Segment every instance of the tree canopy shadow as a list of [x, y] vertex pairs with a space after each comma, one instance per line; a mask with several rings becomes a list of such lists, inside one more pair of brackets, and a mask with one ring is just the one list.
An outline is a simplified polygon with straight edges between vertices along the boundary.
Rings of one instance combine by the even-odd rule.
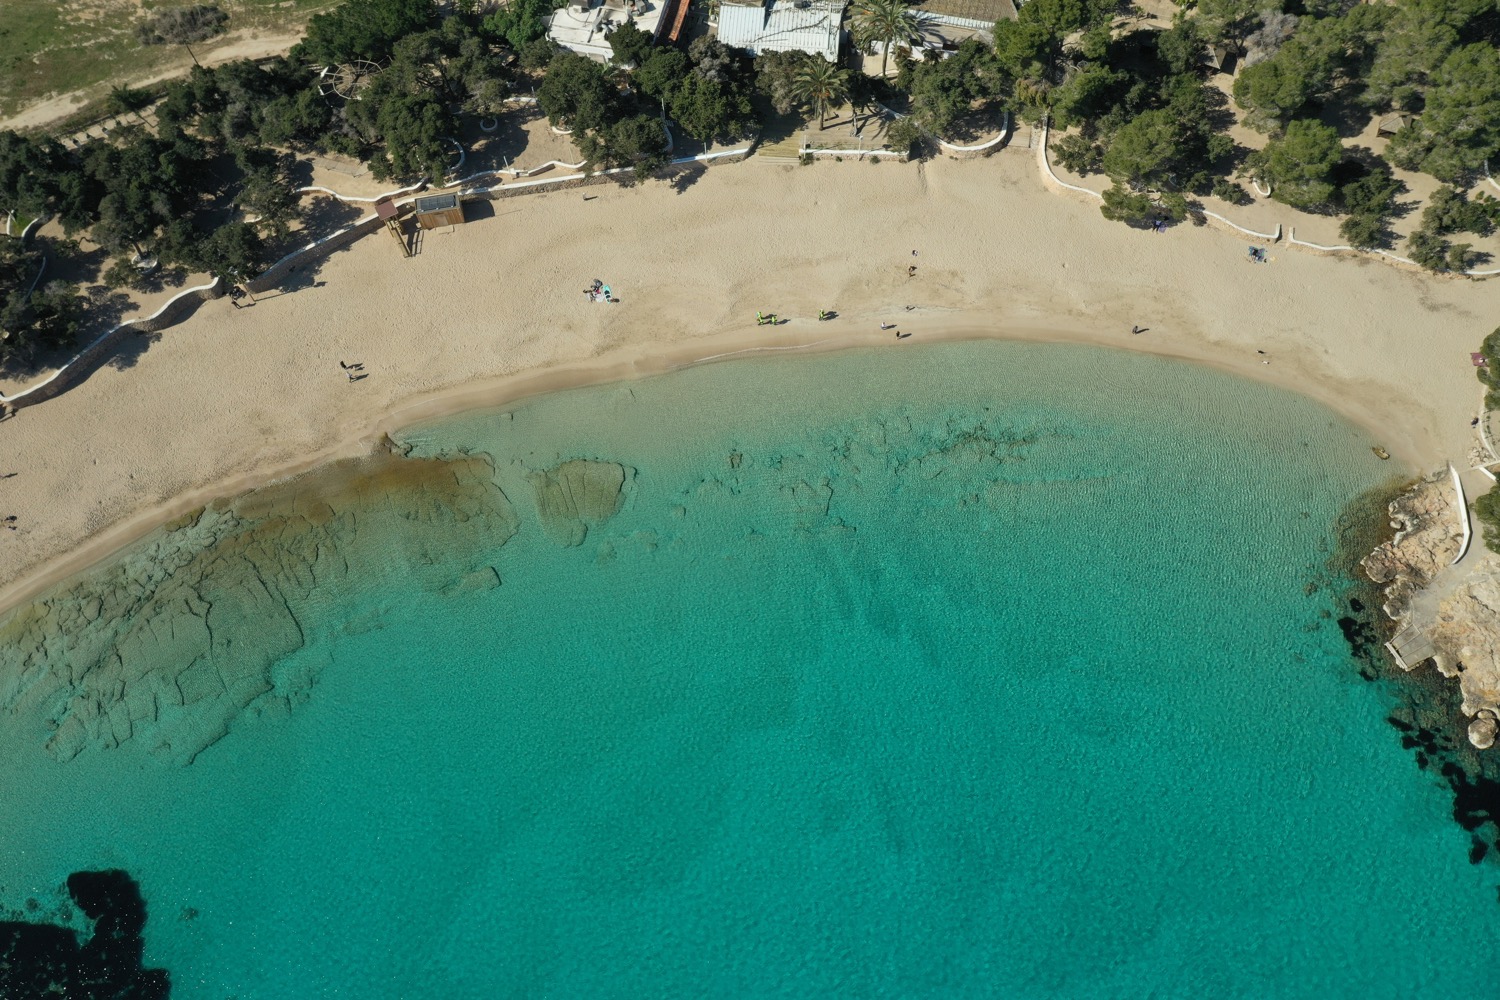
[[292, 264], [274, 287], [262, 293], [257, 293], [257, 299], [272, 298], [313, 288], [321, 287], [324, 283], [320, 278], [322, 269], [328, 258], [334, 254], [347, 251], [348, 245], [325, 254], [316, 255]]
[[312, 240], [336, 231], [356, 221], [367, 214], [368, 210], [330, 196], [318, 195], [305, 202], [302, 214], [303, 228], [301, 234], [294, 234], [291, 238], [298, 246]]
[[707, 171], [707, 167], [701, 163], [692, 163], [682, 165], [676, 169], [670, 178], [670, 186], [674, 192], [680, 195], [696, 183]]
[[1341, 90], [1315, 108], [1319, 119], [1323, 124], [1333, 127], [1342, 139], [1354, 138], [1362, 134], [1369, 126], [1372, 119], [1370, 108], [1358, 100], [1358, 94], [1347, 88]]
[[464, 140], [469, 150], [464, 169], [465, 174], [502, 169], [522, 158], [531, 140], [524, 126], [545, 117], [537, 105], [522, 103], [496, 116], [497, 128], [492, 132], [485, 132], [476, 124], [465, 130]]

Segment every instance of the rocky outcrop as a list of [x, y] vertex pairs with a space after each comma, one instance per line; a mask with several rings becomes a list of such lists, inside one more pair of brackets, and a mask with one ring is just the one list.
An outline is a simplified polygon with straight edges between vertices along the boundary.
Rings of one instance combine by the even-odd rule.
[[1389, 505], [1395, 537], [1377, 548], [1361, 562], [1372, 580], [1385, 586], [1384, 611], [1394, 620], [1420, 632], [1431, 644], [1431, 659], [1441, 675], [1458, 680], [1469, 741], [1477, 749], [1488, 749], [1500, 734], [1500, 562], [1489, 558], [1439, 579], [1460, 548], [1461, 531], [1447, 474], [1425, 478]]
[[618, 463], [586, 460], [570, 460], [548, 470], [530, 473], [529, 479], [533, 487], [538, 515], [544, 533], [558, 544], [568, 547], [580, 545], [586, 536], [589, 526], [603, 523], [617, 513], [624, 499], [623, 491], [628, 470]]
[[1463, 697], [1462, 710], [1471, 717], [1488, 710], [1494, 718], [1500, 718], [1500, 567], [1492, 559], [1473, 570], [1439, 603], [1436, 618], [1427, 631], [1438, 654], [1436, 659], [1446, 675], [1457, 675]]
[[301, 652], [311, 631], [351, 626], [367, 632], [379, 623], [329, 620], [398, 574], [411, 586], [428, 591], [480, 591], [500, 585], [498, 573], [485, 561], [516, 532], [519, 522], [484, 458], [412, 459], [385, 454], [341, 463], [204, 508], [174, 523], [92, 573], [19, 609], [0, 624], [0, 708], [23, 725], [46, 720], [48, 751], [65, 761], [87, 750], [143, 741], [159, 754], [184, 765], [221, 737], [246, 712], [287, 712], [306, 699], [322, 662]]
[[1480, 709], [1467, 729], [1467, 735], [1470, 742], [1476, 749], [1487, 749], [1492, 746], [1500, 727], [1497, 723], [1497, 717], [1495, 712], [1489, 709]]
[[1372, 581], [1384, 585], [1386, 614], [1395, 621], [1404, 620], [1413, 595], [1428, 585], [1457, 554], [1461, 543], [1461, 528], [1454, 515], [1454, 500], [1447, 475], [1443, 474], [1425, 478], [1390, 503], [1389, 514], [1396, 533], [1393, 539], [1382, 544], [1362, 560], [1361, 564]]

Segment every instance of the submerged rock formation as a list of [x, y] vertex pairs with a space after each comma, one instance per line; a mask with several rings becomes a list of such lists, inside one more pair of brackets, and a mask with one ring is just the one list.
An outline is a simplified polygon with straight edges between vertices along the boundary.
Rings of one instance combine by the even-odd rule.
[[[1372, 580], [1385, 586], [1384, 610], [1390, 618], [1421, 633], [1432, 644], [1429, 657], [1443, 677], [1457, 678], [1470, 744], [1482, 750], [1494, 744], [1500, 719], [1500, 564], [1492, 558], [1481, 560], [1471, 568], [1444, 573], [1459, 549], [1462, 535], [1446, 473], [1421, 480], [1389, 505], [1392, 524], [1397, 530], [1395, 537], [1377, 548], [1361, 562]], [[1409, 670], [1420, 664], [1407, 663]]]
[[147, 918], [146, 906], [136, 882], [124, 871], [78, 872], [68, 876], [67, 893], [93, 924], [92, 934], [81, 944], [77, 933], [65, 927], [19, 921], [0, 921], [0, 996], [11, 998], [115, 998], [119, 1000], [163, 1000], [170, 995], [170, 979], [164, 970], [143, 967], [144, 942], [142, 934]]
[[45, 746], [63, 761], [91, 748], [109, 748], [144, 739], [155, 752], [184, 765], [224, 735], [237, 717], [248, 710], [284, 712], [306, 699], [320, 663], [293, 663], [311, 627], [336, 627], [325, 616], [347, 606], [356, 590], [376, 590], [382, 578], [397, 572], [421, 590], [482, 589], [498, 585], [498, 574], [484, 560], [517, 531], [518, 519], [483, 458], [413, 459], [385, 454], [330, 465], [307, 475], [212, 504], [164, 528], [123, 556], [14, 612], [0, 627], [0, 708], [24, 724], [43, 718], [51, 731]]
[[570, 547], [582, 544], [590, 526], [603, 523], [616, 514], [624, 500], [623, 491], [629, 469], [619, 463], [584, 460], [570, 460], [551, 469], [532, 473], [528, 477], [534, 489], [538, 516], [544, 533], [559, 545]]

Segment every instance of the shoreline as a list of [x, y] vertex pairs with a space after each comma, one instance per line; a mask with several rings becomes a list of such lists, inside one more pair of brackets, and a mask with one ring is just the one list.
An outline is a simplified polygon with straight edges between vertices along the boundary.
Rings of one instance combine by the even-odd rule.
[[[564, 365], [507, 376], [483, 377], [403, 401], [373, 416], [366, 428], [321, 450], [225, 480], [204, 483], [194, 489], [137, 511], [37, 571], [0, 585], [0, 616], [105, 562], [165, 524], [217, 500], [232, 498], [264, 485], [289, 480], [338, 460], [371, 456], [397, 433], [424, 423], [481, 410], [507, 407], [553, 393], [660, 376], [697, 366], [777, 356], [804, 356], [895, 345], [882, 335], [852, 333], [810, 341], [800, 340], [784, 344], [754, 343], [752, 333], [736, 332], [657, 352], [635, 350], [605, 357], [584, 365]], [[1224, 362], [1179, 346], [1111, 343], [1104, 335], [1075, 330], [1038, 328], [986, 333], [962, 321], [946, 329], [924, 331], [922, 340], [911, 345], [985, 341], [1083, 345], [1150, 355], [1207, 367], [1281, 388], [1312, 399], [1374, 436], [1376, 415], [1344, 398], [1294, 378], [1273, 378], [1253, 366]], [[1415, 454], [1407, 440], [1392, 438], [1393, 476], [1410, 467]]]
[[[404, 261], [377, 234], [311, 265], [243, 311], [212, 301], [181, 325], [126, 345], [125, 354], [73, 389], [0, 425], [6, 471], [25, 475], [0, 482], [0, 508], [22, 515], [0, 574], [0, 611], [7, 611], [205, 502], [295, 475], [332, 459], [367, 454], [391, 431], [464, 410], [507, 405], [542, 393], [746, 357], [897, 345], [878, 324], [893, 321], [916, 336], [899, 346], [977, 338], [1083, 343], [1172, 357], [1266, 382], [1316, 400], [1366, 430], [1402, 464], [1423, 470], [1464, 456], [1469, 411], [1480, 395], [1467, 358], [1500, 308], [1500, 284], [1449, 282], [1338, 258], [1291, 254], [1267, 267], [1248, 268], [1235, 244], [1218, 231], [1183, 229], [1166, 238], [1105, 223], [1094, 206], [1056, 196], [1038, 179], [1032, 157], [998, 154], [985, 160], [934, 161], [908, 169], [853, 163], [778, 167], [752, 162], [704, 173], [684, 196], [666, 183], [596, 188], [590, 203], [562, 190], [494, 203], [495, 216], [431, 235], [422, 254]], [[627, 301], [618, 307], [579, 302], [577, 285], [603, 275]], [[363, 360], [376, 378], [348, 387], [335, 365], [341, 359]], [[748, 321], [759, 308], [799, 318], [770, 332]], [[917, 281], [905, 278], [912, 248], [921, 248]], [[809, 318], [829, 306], [841, 314], [828, 324]], [[769, 218], [758, 207], [774, 197], [784, 209]], [[1131, 337], [1132, 320], [1153, 329]]]

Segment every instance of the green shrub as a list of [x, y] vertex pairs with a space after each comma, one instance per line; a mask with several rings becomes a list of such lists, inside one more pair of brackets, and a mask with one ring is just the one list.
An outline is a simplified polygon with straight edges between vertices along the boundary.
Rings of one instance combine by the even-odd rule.
[[1097, 172], [1102, 168], [1103, 150], [1098, 144], [1087, 139], [1079, 133], [1064, 136], [1052, 144], [1051, 152], [1055, 161], [1069, 171], [1081, 175]]
[[1243, 186], [1226, 178], [1221, 178], [1214, 183], [1211, 190], [1212, 195], [1233, 205], [1243, 206], [1248, 204], [1253, 200]]
[[1465, 232], [1480, 236], [1488, 236], [1495, 230], [1495, 224], [1488, 206], [1480, 201], [1469, 202], [1464, 192], [1453, 187], [1445, 186], [1435, 191], [1423, 213], [1423, 227], [1441, 235]]
[[1500, 327], [1485, 338], [1480, 350], [1490, 364], [1476, 368], [1477, 377], [1487, 388], [1485, 404], [1488, 409], [1500, 410]]
[[1361, 213], [1348, 216], [1341, 221], [1340, 228], [1341, 237], [1352, 247], [1367, 250], [1382, 247], [1387, 243], [1388, 237], [1384, 218], [1378, 214]]
[[1407, 253], [1411, 260], [1425, 269], [1436, 272], [1446, 270], [1449, 248], [1448, 242], [1435, 232], [1424, 228], [1414, 231], [1407, 240]]
[[897, 120], [888, 127], [885, 137], [885, 141], [896, 154], [909, 156], [913, 154], [922, 138], [922, 130], [913, 117], [909, 116]]
[[1482, 525], [1485, 545], [1492, 551], [1500, 554], [1500, 486], [1494, 486], [1486, 493], [1473, 500], [1472, 509]]
[[144, 290], [147, 284], [145, 274], [129, 260], [123, 257], [115, 259], [102, 275], [102, 281], [109, 288], [113, 289], [128, 288], [136, 290]]

